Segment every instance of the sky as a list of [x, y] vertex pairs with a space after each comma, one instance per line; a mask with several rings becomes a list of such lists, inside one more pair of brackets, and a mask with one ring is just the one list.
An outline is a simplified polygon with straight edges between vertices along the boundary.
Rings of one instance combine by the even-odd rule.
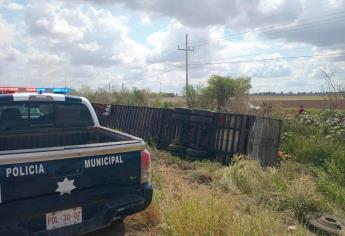
[[322, 91], [325, 86], [321, 71], [334, 73], [334, 79], [345, 84], [345, 0], [173, 0], [24, 0], [16, 1], [0, 0], [0, 86], [62, 87], [66, 86], [78, 89], [83, 87], [119, 89], [123, 86], [149, 89], [155, 91], [180, 93], [185, 84], [185, 51], [177, 50], [178, 46], [185, 48], [185, 35], [188, 34], [189, 49], [195, 48], [189, 54], [189, 82], [195, 86], [204, 86], [211, 75], [215, 74], [234, 77], [250, 77], [252, 82], [252, 92], [299, 92]]

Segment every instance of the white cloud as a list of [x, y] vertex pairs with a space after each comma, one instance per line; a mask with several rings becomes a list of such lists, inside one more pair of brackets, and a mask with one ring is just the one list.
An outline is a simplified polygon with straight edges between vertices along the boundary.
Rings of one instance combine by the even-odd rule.
[[[80, 25], [74, 23], [83, 15], [78, 14], [81, 12], [76, 12], [72, 10], [62, 8], [62, 4], [55, 4], [52, 2], [37, 1], [29, 4], [26, 14], [26, 22], [30, 33], [35, 36], [40, 36], [45, 38], [57, 40], [63, 42], [71, 42], [81, 40], [84, 36], [86, 30], [86, 26], [80, 27]], [[74, 21], [70, 20], [73, 16]]]
[[[300, 25], [304, 24], [309, 17], [316, 17], [320, 11], [307, 10], [306, 6], [317, 5], [309, 0], [292, 0], [228, 1], [224, 0], [212, 1], [205, 0], [199, 1], [141, 1], [137, 0], [127, 1], [98, 1], [94, 4], [77, 1], [57, 1], [29, 0], [27, 4], [9, 7], [9, 2], [1, 1], [0, 14], [6, 9], [6, 17], [0, 16], [0, 80], [14, 85], [41, 86], [62, 86], [66, 81], [69, 86], [76, 87], [83, 85], [89, 85], [96, 88], [106, 86], [110, 83], [120, 86], [122, 82], [129, 87], [150, 88], [157, 91], [161, 86], [163, 91], [180, 92], [185, 82], [184, 60], [185, 52], [177, 50], [177, 45], [184, 47], [184, 34], [189, 33], [190, 46], [195, 46], [195, 51], [189, 54], [189, 60], [191, 64], [207, 63], [206, 65], [190, 65], [190, 80], [193, 85], [205, 84], [211, 74], [230, 75], [234, 77], [245, 75], [251, 76], [255, 89], [280, 91], [285, 90], [317, 90], [320, 86], [319, 75], [321, 69], [335, 69], [340, 77], [345, 70], [344, 58], [340, 57], [323, 61], [312, 60], [265, 62], [208, 64], [214, 62], [229, 62], [268, 58], [279, 58], [287, 55], [281, 49], [291, 49], [290, 54], [297, 55], [341, 52], [343, 48], [338, 45], [343, 37], [337, 37], [345, 31], [332, 24], [330, 29], [322, 29], [328, 34], [321, 37], [319, 31], [309, 34], [307, 30], [298, 33], [274, 34], [263, 34], [273, 39], [256, 37], [256, 33], [264, 29], [270, 29], [286, 23]], [[171, 19], [166, 28], [162, 27], [148, 36], [142, 45], [129, 36], [136, 33], [137, 27], [154, 27], [160, 15]], [[114, 2], [123, 4], [136, 11], [131, 13], [114, 10]], [[129, 16], [124, 14], [136, 14], [139, 18], [136, 26], [129, 28], [128, 21]], [[330, 11], [341, 7], [344, 0], [334, 0], [326, 9]], [[308, 50], [294, 50], [302, 46], [305, 47], [310, 43], [318, 45]], [[237, 33], [249, 30], [245, 35]], [[139, 29], [138, 34], [145, 30]]]
[[1, 34], [0, 41], [0, 46], [9, 45], [12, 43], [13, 37], [13, 30], [12, 28], [4, 18], [0, 15], [0, 36]]
[[[118, 0], [88, 0], [99, 5], [105, 4], [105, 6], [113, 4], [120, 3], [143, 14], [147, 14], [153, 17], [162, 16], [170, 17], [180, 22], [184, 25], [195, 28], [201, 28], [218, 25], [227, 26], [235, 30], [249, 30], [259, 32], [268, 32], [263, 34], [272, 38], [280, 38], [288, 40], [292, 42], [299, 42], [313, 44], [318, 46], [331, 45], [342, 43], [342, 39], [345, 35], [345, 21], [343, 15], [345, 8], [345, 0], [326, 0], [321, 2], [317, 2], [310, 0], [260, 0], [256, 1], [248, 0], [218, 0], [214, 1], [204, 0], [192, 0], [188, 1], [180, 0], [170, 0], [150, 1], [134, 0], [130, 1]], [[271, 30], [288, 23], [294, 23], [291, 25], [299, 30], [289, 30], [292, 28], [279, 27], [277, 31]], [[307, 20], [313, 17], [313, 20]]]
[[5, 4], [4, 5], [4, 9], [7, 9], [5, 10], [11, 11], [20, 12], [25, 10], [25, 7], [23, 5], [13, 2], [9, 2]]

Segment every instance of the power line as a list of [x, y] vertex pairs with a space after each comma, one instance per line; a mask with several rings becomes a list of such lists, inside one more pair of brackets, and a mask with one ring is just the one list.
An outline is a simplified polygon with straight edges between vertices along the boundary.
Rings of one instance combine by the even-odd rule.
[[[247, 57], [251, 56], [255, 56], [264, 55], [268, 53], [274, 53], [287, 52], [299, 50], [310, 49], [310, 46], [306, 47], [303, 47], [291, 49], [275, 50], [267, 51], [258, 53], [248, 54], [236, 56], [224, 58], [218, 59], [221, 60], [225, 60], [237, 58]], [[202, 59], [201, 61], [197, 61], [197, 63], [202, 63]]]
[[[343, 10], [339, 12], [332, 12], [329, 14], [327, 14], [320, 16], [313, 17], [307, 18], [308, 20], [313, 19], [318, 19], [318, 21], [323, 20], [326, 18], [330, 17], [328, 16], [334, 17], [334, 15], [341, 14], [345, 13], [345, 11]], [[227, 37], [238, 36], [250, 33], [253, 31], [251, 30], [249, 31], [245, 31], [230, 35], [226, 36], [228, 35], [222, 36], [224, 37], [214, 38], [215, 39], [226, 39]], [[193, 41], [192, 43], [196, 44], [197, 43], [209, 42], [213, 40], [213, 39], [207, 39], [209, 40]], [[267, 26], [259, 29], [261, 30], [265, 30], [265, 28], [268, 28], [270, 31], [272, 27], [270, 24], [269, 26]], [[291, 24], [291, 23], [287, 23], [283, 24], [277, 26], [279, 27], [292, 25]], [[231, 27], [227, 27], [225, 28], [229, 28]], [[199, 44], [196, 45], [199, 46]], [[310, 21], [309, 23], [311, 23]]]
[[[278, 28], [260, 31], [261, 32], [257, 32], [252, 35], [251, 35], [246, 39], [254, 38], [258, 38], [260, 34], [268, 33], [275, 34], [279, 34], [292, 31], [305, 29], [333, 23], [344, 20], [345, 16], [345, 15], [342, 15], [334, 16], [334, 14], [330, 14], [326, 15], [323, 15], [323, 17], [315, 17], [310, 19], [318, 18], [318, 20], [307, 22], [303, 24], [297, 25], [291, 25], [292, 24], [290, 23], [284, 24], [277, 26]], [[212, 43], [212, 41], [217, 40], [221, 40], [234, 39], [239, 36], [247, 34], [253, 32], [251, 31], [244, 31], [246, 32], [241, 32], [227, 36], [205, 40], [199, 41], [193, 41], [194, 43], [196, 42], [200, 42], [199, 44], [195, 44], [195, 46], [199, 46], [198, 47]], [[172, 48], [174, 47], [170, 47], [166, 49], [161, 53], [168, 53], [173, 51]], [[345, 13], [345, 11], [344, 11], [336, 13], [337, 14], [341, 14]], [[283, 26], [287, 26], [290, 25], [292, 26], [290, 27], [282, 28]], [[329, 21], [324, 21], [326, 19]]]
[[295, 56], [288, 57], [274, 58], [258, 59], [248, 60], [228, 61], [213, 62], [203, 63], [194, 63], [188, 64], [191, 66], [199, 66], [208, 65], [227, 64], [247, 63], [256, 62], [270, 62], [275, 61], [288, 60], [303, 59], [310, 58], [327, 57], [331, 57], [345, 55], [345, 52], [341, 52], [343, 53], [335, 53], [323, 54], [315, 55]]
[[[291, 25], [291, 23], [280, 25], [277, 28], [273, 29], [266, 30], [262, 30], [251, 35], [247, 38], [254, 38], [261, 34], [266, 33], [281, 33], [302, 29], [333, 23], [343, 20], [345, 16], [345, 15], [334, 16], [334, 14], [330, 14], [328, 15], [323, 15], [327, 17], [323, 17], [325, 18], [316, 17], [314, 18], [318, 18], [318, 20], [304, 23], [305, 24], [295, 25]], [[215, 40], [234, 39], [239, 36], [243, 36], [244, 35], [253, 32], [251, 31], [243, 31], [245, 32], [241, 32], [234, 34], [217, 38], [207, 39], [209, 40], [198, 41], [200, 42], [199, 44], [195, 44], [195, 46], [201, 46], [209, 44], [213, 41]], [[341, 14], [345, 13], [345, 11], [341, 11], [343, 12], [339, 12], [336, 14]], [[283, 26], [288, 26], [290, 25], [292, 27], [287, 27], [283, 28]], [[329, 21], [321, 22], [326, 19], [331, 21]]]
[[[265, 30], [260, 29], [260, 31], [258, 32], [253, 32], [255, 33], [247, 38], [257, 38], [260, 34], [267, 33], [282, 33], [296, 30], [309, 28], [336, 22], [343, 20], [345, 16], [345, 15], [341, 15], [337, 16], [337, 14], [341, 14], [345, 13], [345, 11], [341, 11], [335, 13], [327, 14], [320, 16], [309, 18], [307, 19], [314, 19], [316, 18], [317, 20], [304, 23], [305, 24], [295, 25], [291, 25], [291, 23], [290, 23], [283, 24], [275, 26], [278, 28]], [[251, 33], [254, 31], [244, 31], [237, 33], [223, 36], [223, 37], [207, 39], [207, 40], [192, 41], [193, 44], [194, 42], [194, 46], [201, 46], [206, 45], [212, 43], [212, 41], [216, 40], [220, 40], [233, 39], [239, 36]], [[161, 52], [163, 54], [172, 52], [176, 49], [172, 46], [165, 49]], [[318, 5], [314, 5], [312, 6], [306, 8], [311, 8], [316, 6]], [[290, 26], [292, 27], [281, 28], [285, 26]], [[268, 26], [265, 28], [271, 27], [273, 26]], [[325, 20], [329, 21], [321, 22]], [[305, 27], [302, 26], [307, 26]]]

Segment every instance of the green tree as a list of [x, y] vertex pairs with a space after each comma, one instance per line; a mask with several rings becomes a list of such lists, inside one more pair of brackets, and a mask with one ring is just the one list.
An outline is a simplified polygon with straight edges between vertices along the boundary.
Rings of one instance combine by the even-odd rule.
[[188, 108], [192, 108], [195, 107], [195, 102], [197, 94], [197, 90], [191, 85], [189, 85], [185, 87], [184, 86], [183, 93], [187, 100], [187, 106]]
[[211, 100], [215, 100], [216, 104], [216, 109], [218, 112], [222, 110], [220, 109], [225, 106], [225, 102], [226, 103], [230, 97], [236, 97], [248, 92], [251, 87], [250, 82], [250, 78], [240, 77], [242, 78], [234, 79], [228, 76], [212, 75], [210, 79], [208, 80], [207, 85], [202, 91], [203, 95], [204, 96]]

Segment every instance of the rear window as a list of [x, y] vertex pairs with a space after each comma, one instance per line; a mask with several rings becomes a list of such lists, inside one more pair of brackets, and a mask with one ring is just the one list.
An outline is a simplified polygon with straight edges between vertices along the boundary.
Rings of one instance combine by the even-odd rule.
[[0, 130], [15, 130], [45, 127], [57, 127], [61, 128], [66, 127], [74, 127], [93, 126], [93, 121], [91, 115], [88, 109], [85, 105], [80, 103], [50, 102], [11, 102], [7, 103], [0, 103]]

